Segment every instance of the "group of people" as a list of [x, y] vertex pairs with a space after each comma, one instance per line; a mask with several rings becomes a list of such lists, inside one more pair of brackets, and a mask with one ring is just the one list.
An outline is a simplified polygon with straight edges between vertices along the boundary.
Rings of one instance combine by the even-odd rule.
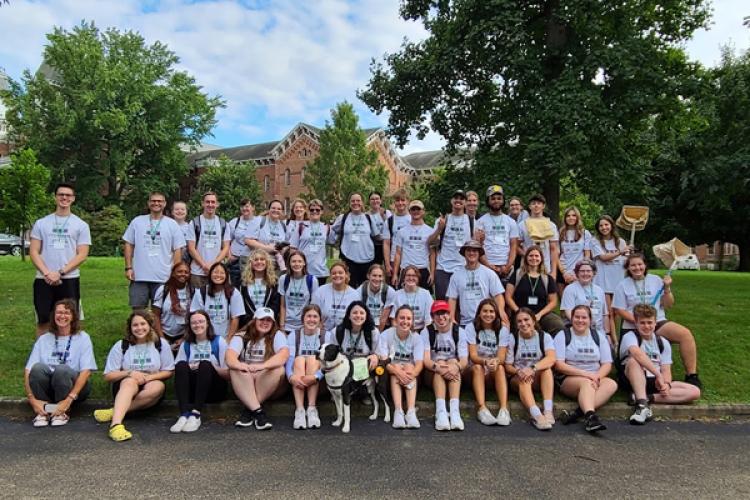
[[[228, 221], [218, 216], [219, 198], [212, 191], [203, 196], [201, 213], [188, 221], [186, 204], [175, 202], [168, 218], [164, 194], [150, 193], [147, 214], [133, 218], [122, 238], [131, 309], [124, 335], [109, 351], [103, 375], [113, 388], [114, 406], [94, 412], [97, 421], [110, 423], [109, 434], [115, 442], [132, 438], [123, 423], [126, 413], [153, 406], [164, 397], [166, 379], [174, 375], [180, 414], [171, 432], [193, 432], [199, 429], [205, 403], [226, 399], [229, 385], [244, 407], [235, 425], [271, 428], [262, 404], [292, 389], [296, 406], [294, 428], [320, 427], [316, 400], [325, 387], [317, 355], [324, 344], [337, 344], [349, 358], [367, 358], [370, 370], [384, 364], [394, 405], [393, 428], [419, 428], [415, 407], [418, 385], [430, 386], [435, 396], [435, 429], [463, 430], [458, 398], [463, 383], [473, 388], [479, 422], [486, 425], [509, 425], [508, 388], [516, 390], [536, 429], [547, 430], [554, 426], [553, 397], [555, 389], [578, 402], [578, 409], [561, 417], [565, 424], [581, 419], [590, 433], [606, 428], [595, 413], [621, 386], [636, 405], [630, 423], [643, 424], [652, 417], [650, 403], [687, 403], [700, 397], [696, 345], [690, 330], [666, 318], [664, 310], [674, 305], [671, 278], [649, 274], [644, 256], [619, 238], [613, 219], [605, 215], [599, 218], [592, 237], [575, 206], [566, 209], [560, 229], [544, 213], [545, 197], [534, 194], [525, 211], [519, 198], [511, 198], [507, 215], [504, 188], [495, 184], [486, 190], [487, 213], [479, 216], [477, 193], [454, 192], [449, 211], [430, 226], [424, 220], [424, 205], [401, 189], [393, 195], [393, 213], [383, 208], [380, 193], [371, 193], [367, 209], [360, 193], [350, 195], [350, 209], [329, 224], [322, 220], [324, 206], [320, 200], [295, 200], [286, 221], [282, 203], [274, 199], [260, 216], [251, 200], [242, 200], [238, 216]], [[24, 372], [26, 392], [37, 427], [66, 424], [72, 404], [88, 396], [91, 372], [97, 369], [89, 336], [81, 328], [79, 267], [86, 259], [91, 242], [88, 225], [70, 211], [76, 193], [69, 183], [55, 187], [56, 212], [36, 222], [31, 234], [30, 256], [37, 269], [34, 291], [38, 338]], [[671, 380], [671, 343], [678, 344], [686, 373], [685, 382]], [[500, 411], [494, 416], [486, 406], [486, 384], [496, 390]], [[327, 266], [329, 245], [339, 246], [340, 260]], [[617, 382], [609, 377], [613, 363], [617, 368]], [[541, 392], [541, 407], [536, 402], [534, 391]], [[615, 318], [623, 320], [618, 337]]]

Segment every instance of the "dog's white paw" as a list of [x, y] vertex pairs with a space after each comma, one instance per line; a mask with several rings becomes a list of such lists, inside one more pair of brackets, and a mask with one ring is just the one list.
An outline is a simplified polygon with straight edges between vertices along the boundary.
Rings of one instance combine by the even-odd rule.
[[377, 413], [374, 413], [369, 416], [369, 420], [373, 421], [377, 419]]
[[338, 420], [334, 420], [331, 425], [336, 427], [340, 426], [342, 422], [341, 419], [336, 419]]
[[344, 433], [348, 433], [350, 432], [350, 428], [349, 426], [346, 426], [342, 427], [342, 432]]
[[388, 415], [384, 418], [384, 422], [388, 423], [392, 420], [391, 419], [390, 415]]

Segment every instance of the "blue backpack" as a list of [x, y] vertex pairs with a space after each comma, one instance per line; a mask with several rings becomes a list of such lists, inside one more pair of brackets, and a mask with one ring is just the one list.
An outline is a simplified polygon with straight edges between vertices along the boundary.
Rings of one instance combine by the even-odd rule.
[[[221, 365], [221, 360], [219, 356], [219, 341], [220, 337], [217, 335], [211, 341], [211, 352], [219, 363]], [[184, 342], [183, 345], [188, 363], [190, 359], [191, 345], [189, 342]]]

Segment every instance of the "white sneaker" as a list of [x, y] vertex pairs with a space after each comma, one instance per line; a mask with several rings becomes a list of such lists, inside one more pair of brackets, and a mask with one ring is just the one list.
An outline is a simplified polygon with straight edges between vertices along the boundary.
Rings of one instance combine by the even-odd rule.
[[201, 424], [201, 419], [200, 415], [192, 414], [188, 417], [186, 425], [182, 428], [182, 432], [190, 433], [196, 431], [200, 428]]
[[531, 422], [534, 427], [538, 430], [543, 431], [548, 431], [552, 429], [552, 426], [544, 415], [539, 415], [537, 418], [532, 417]]
[[421, 426], [415, 410], [411, 409], [406, 412], [406, 427], [412, 429], [419, 429]]
[[436, 413], [435, 420], [435, 429], [439, 431], [450, 430], [451, 426], [448, 417], [448, 413], [444, 411], [440, 411]]
[[34, 418], [32, 422], [34, 427], [40, 428], [41, 427], [45, 427], [49, 425], [49, 421], [47, 417], [48, 416], [37, 414]]
[[487, 408], [482, 408], [477, 414], [477, 419], [484, 425], [488, 426], [495, 425], [497, 422], [490, 412]]
[[642, 425], [652, 418], [653, 414], [651, 409], [647, 406], [643, 406], [637, 405], [634, 412], [631, 416], [629, 420], [631, 424], [636, 425]]
[[316, 407], [308, 407], [307, 412], [307, 424], [308, 428], [320, 428], [321, 424], [318, 412]]
[[395, 429], [402, 429], [406, 428], [406, 425], [404, 413], [402, 409], [396, 409], [394, 412], [392, 426]]
[[506, 409], [500, 409], [497, 415], [496, 421], [497, 425], [503, 426], [507, 426], [511, 424], [511, 417], [509, 411]]
[[295, 410], [293, 426], [294, 429], [307, 429], [306, 417], [306, 413], [304, 408], [299, 408]]
[[464, 431], [464, 423], [462, 419], [459, 411], [450, 411], [450, 430], [457, 430]]
[[52, 417], [50, 421], [50, 425], [53, 426], [62, 426], [67, 424], [69, 420], [69, 418], [67, 414], [60, 414], [62, 415], [57, 415]]
[[178, 433], [182, 432], [184, 428], [187, 423], [188, 419], [186, 416], [180, 416], [176, 422], [172, 427], [171, 425], [170, 432], [173, 433]]
[[551, 426], [555, 426], [555, 419], [553, 411], [545, 411], [543, 414], [545, 418]]

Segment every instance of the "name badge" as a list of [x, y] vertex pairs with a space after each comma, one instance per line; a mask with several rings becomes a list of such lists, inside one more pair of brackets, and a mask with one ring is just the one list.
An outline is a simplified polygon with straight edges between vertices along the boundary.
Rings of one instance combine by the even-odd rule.
[[535, 296], [529, 296], [528, 299], [527, 304], [530, 305], [535, 306], [539, 304], [539, 298]]
[[57, 238], [53, 239], [53, 248], [57, 250], [61, 250], [65, 249], [65, 240], [61, 238]]

